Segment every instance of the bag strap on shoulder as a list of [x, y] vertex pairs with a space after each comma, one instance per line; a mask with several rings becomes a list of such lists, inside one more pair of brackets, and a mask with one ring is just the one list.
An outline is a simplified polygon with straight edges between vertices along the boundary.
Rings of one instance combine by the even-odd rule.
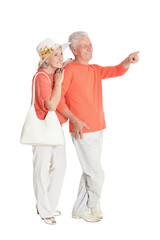
[[36, 73], [36, 74], [34, 78], [33, 83], [32, 96], [32, 105], [34, 105], [35, 101], [35, 82], [37, 75], [41, 73], [47, 76], [48, 79], [51, 83], [51, 81], [47, 74], [43, 72], [40, 72]]

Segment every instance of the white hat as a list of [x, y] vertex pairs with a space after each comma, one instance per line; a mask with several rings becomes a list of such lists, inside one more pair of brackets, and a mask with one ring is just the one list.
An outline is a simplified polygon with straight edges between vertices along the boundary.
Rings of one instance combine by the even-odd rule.
[[58, 47], [61, 47], [63, 52], [71, 43], [70, 42], [62, 44], [58, 44], [53, 41], [52, 39], [48, 38], [44, 40], [40, 43], [38, 45], [36, 49], [40, 57], [40, 60], [38, 64], [38, 67], [40, 67], [43, 62], [47, 59], [49, 55], [55, 51]]

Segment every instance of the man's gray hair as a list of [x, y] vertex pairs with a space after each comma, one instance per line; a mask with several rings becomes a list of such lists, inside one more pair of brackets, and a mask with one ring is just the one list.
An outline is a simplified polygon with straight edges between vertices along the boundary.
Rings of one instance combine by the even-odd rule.
[[69, 40], [67, 41], [71, 42], [70, 47], [71, 48], [72, 48], [76, 49], [77, 39], [85, 36], [88, 36], [88, 33], [83, 31], [80, 31], [72, 33], [69, 37]]

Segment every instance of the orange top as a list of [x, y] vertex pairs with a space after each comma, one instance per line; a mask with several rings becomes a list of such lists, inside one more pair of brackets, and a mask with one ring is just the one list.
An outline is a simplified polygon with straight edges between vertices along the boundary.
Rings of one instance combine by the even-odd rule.
[[[57, 109], [60, 113], [61, 112], [68, 107], [73, 114], [78, 118], [84, 122], [89, 126], [89, 129], [83, 128], [83, 133], [98, 131], [106, 128], [104, 113], [103, 107], [102, 94], [102, 84], [101, 80], [103, 79], [120, 76], [124, 74], [128, 69], [123, 68], [122, 64], [115, 66], [108, 67], [104, 67], [97, 65], [86, 65], [75, 62], [72, 62], [65, 67], [64, 79], [62, 85], [62, 90], [61, 99]], [[74, 130], [71, 122], [69, 122], [70, 133]]]
[[[45, 105], [45, 100], [51, 99], [50, 98], [51, 96], [53, 91], [54, 85], [54, 76], [53, 74], [49, 74], [43, 70], [41, 69], [39, 69], [36, 74], [39, 72], [44, 72], [39, 74], [36, 76], [35, 83], [35, 104], [34, 104], [37, 116], [39, 119], [43, 120], [48, 112], [48, 110], [46, 106]], [[64, 122], [68, 121], [67, 120], [63, 115], [56, 111], [56, 113], [58, 117], [61, 124]], [[33, 82], [34, 78], [33, 76], [32, 85], [32, 90], [33, 88]], [[50, 81], [48, 80], [50, 79]], [[49, 76], [49, 79], [48, 78]]]

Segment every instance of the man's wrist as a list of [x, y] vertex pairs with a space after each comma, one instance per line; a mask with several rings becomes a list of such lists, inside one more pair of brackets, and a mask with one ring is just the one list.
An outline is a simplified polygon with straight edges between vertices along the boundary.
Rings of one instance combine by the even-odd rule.
[[73, 124], [76, 122], [77, 122], [78, 118], [72, 114], [71, 115], [69, 119]]
[[65, 108], [61, 113], [66, 117], [73, 123], [74, 123], [79, 119], [68, 109], [70, 108]]
[[130, 66], [129, 58], [128, 57], [122, 62], [122, 66], [125, 68], [129, 68]]

